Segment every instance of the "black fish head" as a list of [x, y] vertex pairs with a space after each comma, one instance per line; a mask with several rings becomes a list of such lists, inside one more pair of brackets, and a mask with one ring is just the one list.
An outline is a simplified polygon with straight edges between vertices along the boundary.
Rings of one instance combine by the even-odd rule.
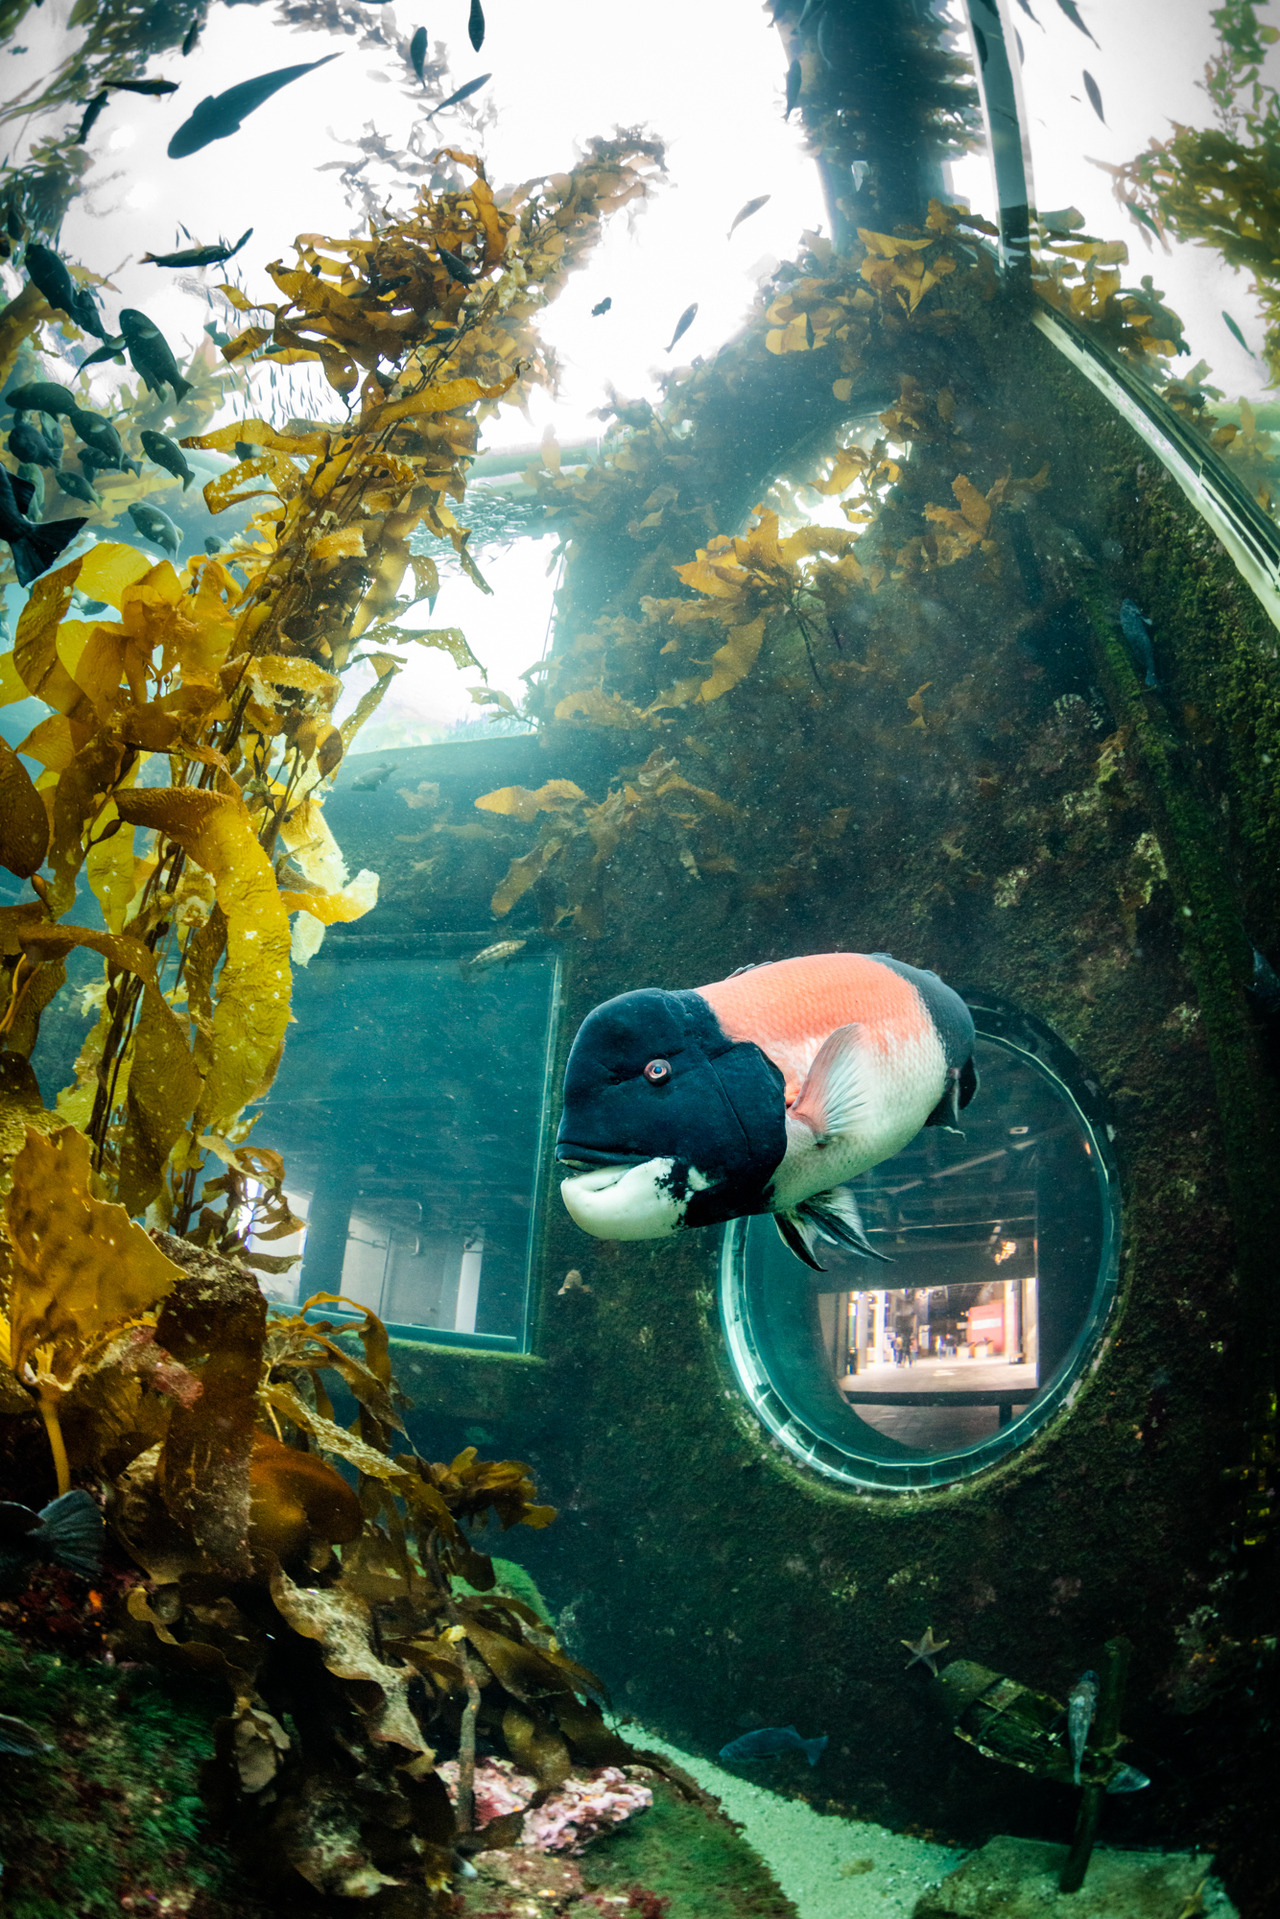
[[709, 1005], [698, 993], [641, 989], [610, 999], [587, 1016], [573, 1044], [566, 1070], [557, 1158], [575, 1169], [562, 1183], [562, 1197], [576, 1223], [599, 1238], [634, 1240], [665, 1237], [685, 1227], [712, 1224], [766, 1209], [772, 1175], [786, 1151], [784, 1082], [781, 1073], [755, 1044], [728, 1040]]

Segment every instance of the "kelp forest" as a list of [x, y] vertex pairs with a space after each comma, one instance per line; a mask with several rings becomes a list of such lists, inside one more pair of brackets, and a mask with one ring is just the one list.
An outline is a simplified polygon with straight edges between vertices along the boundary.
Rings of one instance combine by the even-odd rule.
[[[40, 356], [113, 344], [95, 323], [102, 262], [68, 261], [68, 296], [36, 271], [84, 171], [75, 125], [91, 96], [138, 82], [148, 60], [199, 31], [202, 9], [76, 4], [87, 49], [48, 80], [37, 104], [67, 109], [67, 134], [0, 175], [1, 244], [20, 286], [0, 315], [0, 378], [15, 424], [44, 435], [50, 458], [3, 457], [21, 517], [42, 538], [4, 573], [27, 590], [0, 665], [0, 700], [44, 709], [16, 747], [0, 742], [0, 861], [17, 884], [0, 911], [0, 1458], [0, 1662], [30, 1713], [0, 1717], [0, 1766], [53, 1744], [33, 1674], [63, 1660], [81, 1728], [118, 1709], [142, 1738], [211, 1745], [148, 1851], [142, 1747], [90, 1783], [135, 1903], [103, 1903], [77, 1882], [75, 1911], [305, 1912], [452, 1913], [472, 1855], [499, 1850], [586, 1773], [599, 1791], [697, 1804], [693, 1781], [619, 1730], [606, 1689], [493, 1557], [494, 1534], [556, 1521], [520, 1460], [421, 1455], [380, 1318], [334, 1293], [271, 1307], [259, 1282], [293, 1266], [289, 1172], [262, 1106], [290, 1040], [292, 978], [333, 928], [375, 914], [381, 886], [430, 887], [401, 849], [353, 876], [324, 811], [336, 775], [417, 646], [439, 650], [473, 676], [476, 707], [539, 734], [549, 777], [483, 793], [447, 857], [493, 865], [493, 939], [541, 933], [590, 971], [634, 942], [647, 898], [679, 903], [672, 972], [691, 982], [718, 929], [746, 910], [767, 933], [838, 885], [876, 892], [910, 862], [909, 930], [947, 929], [970, 951], [1032, 887], [1053, 888], [1091, 862], [1107, 899], [1071, 961], [1086, 1031], [1137, 958], [1145, 916], [1171, 875], [1139, 812], [1142, 691], [1175, 671], [1159, 648], [1144, 661], [1116, 624], [1124, 514], [1095, 507], [1087, 475], [1115, 451], [1025, 318], [1048, 307], [1166, 400], [1269, 515], [1280, 487], [1275, 437], [1180, 360], [1183, 327], [1132, 248], [1188, 239], [1256, 275], [1270, 375], [1280, 372], [1278, 97], [1258, 73], [1273, 32], [1245, 0], [1221, 8], [1211, 127], [1176, 127], [1113, 176], [1125, 239], [1089, 234], [1073, 208], [1034, 216], [1022, 271], [1010, 272], [993, 223], [937, 192], [885, 194], [876, 220], [840, 192], [870, 141], [893, 136], [905, 157], [973, 150], [978, 98], [954, 33], [917, 24], [912, 110], [887, 130], [845, 108], [854, 36], [815, 38], [824, 9], [773, 0], [797, 111], [832, 213], [770, 276], [727, 346], [667, 370], [659, 404], [614, 395], [597, 453], [569, 461], [549, 437], [524, 478], [519, 526], [557, 537], [555, 636], [521, 707], [491, 688], [462, 627], [405, 624], [455, 568], [485, 595], [483, 511], [469, 477], [488, 420], [558, 378], [539, 321], [605, 232], [664, 191], [664, 147], [643, 128], [595, 138], [571, 170], [500, 190], [475, 152], [429, 139], [405, 155], [399, 212], [350, 177], [362, 225], [352, 238], [305, 233], [258, 287], [228, 274], [217, 326], [181, 365], [136, 342], [109, 421], [94, 406], [88, 373], [56, 389]], [[16, 1772], [5, 1893], [23, 1919], [60, 1909], [40, 1772]], [[202, 476], [155, 478], [156, 443], [218, 459], [203, 499], [238, 528], [194, 551], [155, 503]], [[1177, 698], [1199, 753], [1224, 764], [1267, 715], [1243, 681], [1216, 719], [1187, 677]], [[503, 1909], [663, 1911], [657, 1893], [525, 1880], [511, 1867]], [[73, 1002], [90, 1021], [69, 1085], [41, 1083], [32, 1065], [43, 1017]], [[405, 62], [407, 36], [336, 0], [329, 25]], [[1275, 791], [1254, 790], [1230, 829], [1250, 854], [1277, 828]], [[309, 418], [283, 412], [270, 378], [303, 368], [325, 396]], [[90, 1833], [71, 1797], [56, 1802], [63, 1871]], [[481, 1826], [476, 1797], [500, 1774], [528, 1788]], [[1250, 883], [1260, 919], [1277, 904], [1274, 872], [1259, 858]], [[418, 77], [440, 101], [459, 77], [430, 59]], [[26, 12], [17, 0], [0, 9], [0, 42]]]

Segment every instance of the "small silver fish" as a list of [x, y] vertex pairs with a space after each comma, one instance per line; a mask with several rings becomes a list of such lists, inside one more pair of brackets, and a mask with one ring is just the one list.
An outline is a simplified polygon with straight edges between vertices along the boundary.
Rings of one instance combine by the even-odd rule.
[[526, 946], [527, 941], [509, 939], [492, 944], [470, 959], [460, 962], [459, 970], [464, 978], [471, 978], [482, 972], [508, 962]]
[[1081, 1767], [1090, 1728], [1095, 1717], [1100, 1683], [1097, 1674], [1090, 1670], [1082, 1674], [1068, 1696], [1068, 1737], [1073, 1760], [1073, 1781], [1077, 1786], [1081, 1784]]

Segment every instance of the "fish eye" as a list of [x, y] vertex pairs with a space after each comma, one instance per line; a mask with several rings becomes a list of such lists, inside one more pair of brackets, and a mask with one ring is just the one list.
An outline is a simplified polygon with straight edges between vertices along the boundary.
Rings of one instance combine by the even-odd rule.
[[663, 1084], [672, 1077], [672, 1069], [669, 1062], [664, 1059], [654, 1059], [647, 1063], [643, 1070], [644, 1076], [651, 1084], [658, 1085]]

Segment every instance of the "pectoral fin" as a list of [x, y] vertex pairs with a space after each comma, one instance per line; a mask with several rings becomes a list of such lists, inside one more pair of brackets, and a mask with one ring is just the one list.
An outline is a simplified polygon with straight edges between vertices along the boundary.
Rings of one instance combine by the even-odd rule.
[[823, 1239], [846, 1251], [890, 1263], [869, 1241], [852, 1191], [848, 1186], [841, 1186], [810, 1197], [791, 1210], [773, 1216], [784, 1242], [797, 1257], [816, 1271], [826, 1270], [816, 1255], [817, 1242]]
[[850, 1129], [867, 1103], [867, 1068], [865, 1031], [861, 1024], [853, 1023], [835, 1029], [821, 1045], [789, 1114], [808, 1125], [821, 1143]]

